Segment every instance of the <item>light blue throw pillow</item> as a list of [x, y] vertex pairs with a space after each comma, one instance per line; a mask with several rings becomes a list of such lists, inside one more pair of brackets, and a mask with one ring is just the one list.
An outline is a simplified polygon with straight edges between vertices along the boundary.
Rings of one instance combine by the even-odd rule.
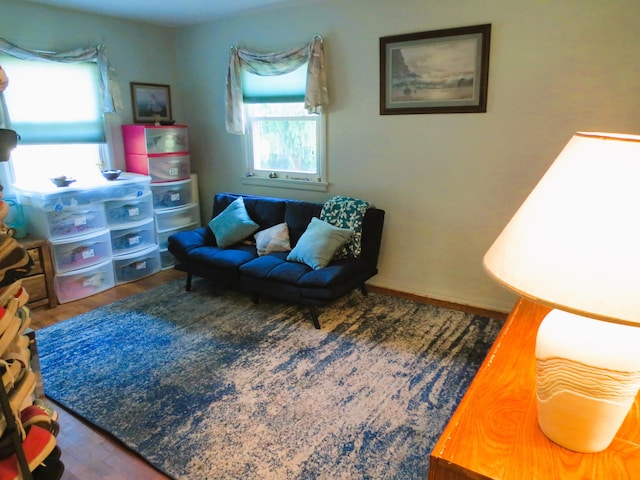
[[335, 256], [336, 252], [344, 246], [352, 237], [354, 233], [352, 230], [336, 227], [315, 217], [313, 217], [307, 228], [287, 257], [287, 261], [292, 261], [303, 263], [316, 270], [327, 266]]
[[251, 219], [247, 211], [242, 197], [239, 197], [226, 207], [226, 209], [210, 221], [208, 225], [215, 237], [218, 246], [225, 248], [239, 242], [252, 234], [259, 229], [259, 225]]

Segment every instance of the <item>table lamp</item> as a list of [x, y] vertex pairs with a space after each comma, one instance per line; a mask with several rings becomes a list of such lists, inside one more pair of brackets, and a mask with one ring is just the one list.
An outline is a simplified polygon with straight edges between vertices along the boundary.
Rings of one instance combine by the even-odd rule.
[[572, 138], [484, 256], [484, 268], [499, 283], [520, 295], [553, 308], [539, 327], [536, 340], [536, 390], [539, 426], [547, 437], [561, 446], [579, 452], [590, 453], [604, 450], [610, 445], [633, 403], [640, 387], [640, 136], [616, 134], [578, 132]]

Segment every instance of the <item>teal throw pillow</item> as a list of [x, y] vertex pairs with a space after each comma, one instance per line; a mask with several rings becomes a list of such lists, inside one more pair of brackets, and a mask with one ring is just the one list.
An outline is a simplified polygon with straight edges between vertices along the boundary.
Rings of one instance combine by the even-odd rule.
[[307, 228], [287, 257], [287, 260], [303, 263], [316, 270], [327, 266], [335, 256], [336, 252], [344, 246], [352, 237], [354, 233], [352, 230], [336, 227], [315, 217], [313, 217]]
[[239, 242], [258, 230], [259, 225], [251, 219], [247, 211], [242, 197], [239, 197], [226, 207], [226, 209], [210, 221], [208, 225], [215, 237], [218, 246], [225, 248]]

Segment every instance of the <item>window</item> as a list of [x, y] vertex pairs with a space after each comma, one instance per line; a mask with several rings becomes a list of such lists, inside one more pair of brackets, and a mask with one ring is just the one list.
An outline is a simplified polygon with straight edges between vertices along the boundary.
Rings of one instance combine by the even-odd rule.
[[326, 186], [324, 153], [325, 123], [323, 114], [310, 114], [305, 111], [303, 102], [291, 103], [245, 103], [247, 123], [246, 145], [247, 167], [247, 177], [253, 181], [262, 180], [273, 186], [309, 188]]
[[243, 183], [265, 186], [326, 191], [328, 186], [325, 151], [326, 123], [323, 111], [328, 102], [322, 37], [315, 36], [310, 44], [283, 52], [263, 54], [233, 47], [230, 56], [226, 97], [226, 126], [228, 133], [245, 135], [246, 166]]
[[9, 85], [4, 94], [13, 130], [17, 131], [21, 138], [18, 147], [11, 153], [12, 177], [2, 183], [13, 180], [22, 185], [48, 184], [50, 177], [61, 175], [71, 176], [80, 180], [98, 177], [100, 170], [105, 163], [105, 136], [98, 67], [95, 62], [70, 63], [20, 60], [3, 54], [0, 61], [9, 78]]

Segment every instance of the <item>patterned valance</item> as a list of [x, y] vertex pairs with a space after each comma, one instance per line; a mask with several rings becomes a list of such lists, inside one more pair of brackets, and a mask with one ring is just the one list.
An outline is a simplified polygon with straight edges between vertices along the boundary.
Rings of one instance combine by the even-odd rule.
[[[0, 37], [0, 52], [22, 60], [34, 60], [65, 63], [96, 62], [99, 70], [103, 103], [103, 113], [111, 113], [123, 110], [119, 88], [115, 78], [115, 74], [108, 61], [105, 48], [102, 44], [94, 47], [76, 49], [66, 52], [47, 52], [28, 50], [15, 45]], [[4, 97], [0, 93], [0, 126], [9, 127], [9, 122]]]
[[241, 76], [241, 69], [245, 69], [251, 73], [264, 76], [271, 75], [283, 75], [291, 72], [308, 62], [307, 79], [305, 98], [305, 109], [311, 113], [319, 113], [322, 108], [328, 105], [328, 94], [324, 58], [323, 39], [319, 36], [315, 36], [311, 42], [303, 46], [280, 52], [263, 54], [232, 47], [230, 54], [226, 86], [226, 128], [229, 133], [242, 134], [246, 133], [245, 124]]

